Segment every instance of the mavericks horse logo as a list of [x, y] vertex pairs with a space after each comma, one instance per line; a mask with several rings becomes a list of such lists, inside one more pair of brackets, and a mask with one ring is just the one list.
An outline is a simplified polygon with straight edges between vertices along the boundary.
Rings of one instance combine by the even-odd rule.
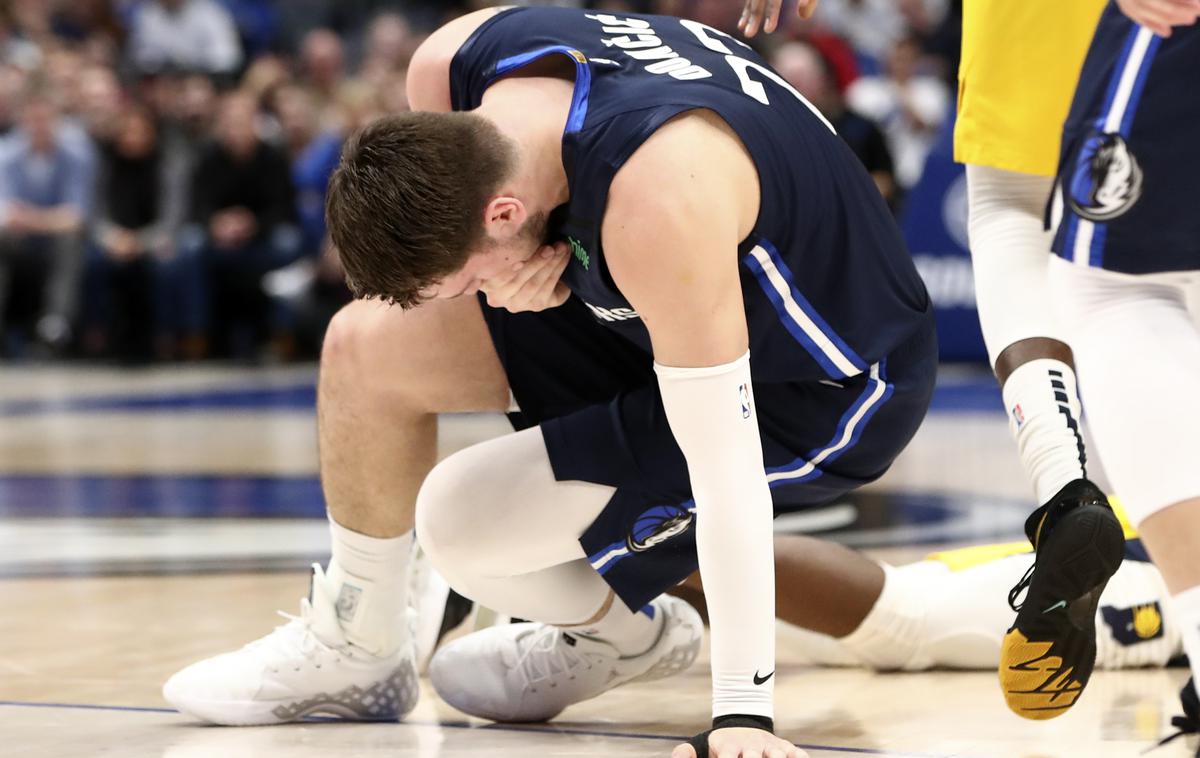
[[1082, 146], [1066, 197], [1071, 210], [1084, 219], [1095, 222], [1103, 222], [1119, 217], [1130, 209], [1141, 197], [1143, 186], [1143, 172], [1136, 158], [1121, 135], [1114, 133], [1097, 133], [1089, 136]]

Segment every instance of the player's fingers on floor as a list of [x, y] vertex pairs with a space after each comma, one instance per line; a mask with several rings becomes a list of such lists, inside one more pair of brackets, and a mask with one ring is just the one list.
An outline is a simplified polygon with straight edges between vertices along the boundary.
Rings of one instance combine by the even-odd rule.
[[769, 747], [764, 751], [763, 758], [787, 758], [785, 749], [774, 747]]
[[799, 0], [798, 6], [797, 8], [799, 16], [803, 19], [807, 20], [811, 18], [815, 12], [818, 6], [819, 0]]
[[671, 758], [697, 758], [696, 753], [690, 744], [685, 743], [676, 746], [672, 751]]

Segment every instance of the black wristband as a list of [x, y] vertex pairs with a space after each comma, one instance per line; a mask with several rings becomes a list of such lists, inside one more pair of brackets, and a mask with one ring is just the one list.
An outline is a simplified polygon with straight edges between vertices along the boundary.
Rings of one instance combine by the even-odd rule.
[[710, 733], [718, 729], [729, 728], [746, 728], [759, 729], [774, 734], [773, 722], [771, 718], [754, 715], [729, 714], [713, 718], [712, 728], [694, 736], [688, 742], [694, 749], [698, 758], [708, 758], [709, 754], [708, 739]]
[[755, 715], [729, 714], [713, 718], [712, 730], [735, 727], [744, 728], [756, 728], [774, 734], [773, 719]]

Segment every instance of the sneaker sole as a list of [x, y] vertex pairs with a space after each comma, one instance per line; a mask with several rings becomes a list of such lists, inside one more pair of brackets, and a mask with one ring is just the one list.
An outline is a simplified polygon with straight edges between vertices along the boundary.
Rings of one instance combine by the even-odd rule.
[[[1051, 570], [1038, 569], [1028, 596], [1065, 598], [1065, 607], [1049, 610], [1035, 607], [1027, 601], [1003, 640], [999, 668], [1000, 683], [1009, 709], [1026, 719], [1045, 720], [1062, 715], [1074, 705], [1089, 680], [1095, 661], [1095, 615], [1102, 592], [1123, 559], [1125, 542], [1122, 526], [1109, 508], [1085, 504], [1066, 515], [1054, 530], [1060, 540], [1047, 545], [1048, 553], [1037, 559]], [[1030, 639], [1024, 630], [1046, 624], [1045, 613], [1059, 614], [1051, 620], [1057, 627], [1058, 636], [1048, 639]], [[1073, 664], [1064, 667], [1064, 657], [1073, 660]]]
[[676, 606], [672, 610], [670, 618], [672, 628], [664, 630], [665, 634], [676, 636], [688, 635], [673, 644], [675, 645], [649, 668], [640, 674], [621, 683], [646, 682], [671, 677], [684, 672], [692, 666], [699, 654], [703, 640], [703, 622], [699, 614], [691, 605], [680, 599], [673, 598], [664, 601]]
[[413, 664], [400, 664], [389, 677], [364, 689], [354, 685], [332, 694], [323, 693], [307, 698], [288, 700], [260, 701], [208, 700], [190, 697], [174, 689], [169, 681], [163, 688], [163, 697], [181, 713], [212, 724], [227, 726], [258, 726], [291, 723], [320, 713], [351, 721], [399, 721], [414, 709], [419, 699], [419, 685]]

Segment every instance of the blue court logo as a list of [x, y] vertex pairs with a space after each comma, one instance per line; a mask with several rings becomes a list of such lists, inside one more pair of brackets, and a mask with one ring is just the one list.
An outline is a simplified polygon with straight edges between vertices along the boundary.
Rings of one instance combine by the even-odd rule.
[[1084, 219], [1095, 222], [1109, 221], [1126, 213], [1141, 197], [1143, 186], [1143, 175], [1141, 167], [1123, 137], [1115, 133], [1094, 133], [1087, 138], [1080, 151], [1066, 198], [1071, 210]]
[[645, 511], [635, 522], [627, 541], [628, 548], [633, 552], [644, 552], [687, 530], [693, 522], [693, 514], [683, 507], [671, 505], [660, 505]]

